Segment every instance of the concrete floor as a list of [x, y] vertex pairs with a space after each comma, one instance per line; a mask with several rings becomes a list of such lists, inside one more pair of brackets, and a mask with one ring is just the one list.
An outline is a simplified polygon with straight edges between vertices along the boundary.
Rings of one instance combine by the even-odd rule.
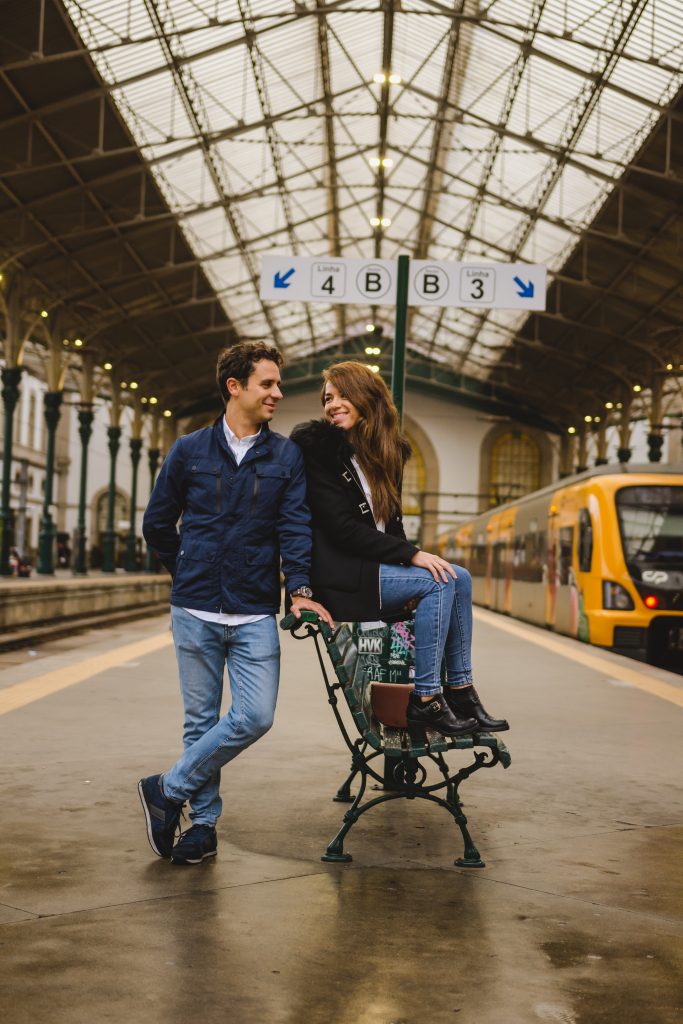
[[349, 866], [323, 865], [318, 857], [338, 827], [344, 807], [330, 800], [349, 763], [324, 696], [312, 644], [283, 637], [283, 676], [278, 717], [271, 733], [223, 772], [224, 809], [218, 858], [195, 868], [177, 868], [152, 856], [135, 788], [138, 777], [167, 767], [179, 750], [180, 710], [172, 646], [142, 655], [139, 642], [167, 635], [165, 617], [0, 656], [0, 696], [19, 703], [33, 678], [43, 687], [68, 682], [77, 665], [109, 653], [118, 665], [0, 715], [0, 771], [4, 796], [0, 837], [0, 1007], [5, 1024], [184, 1023], [195, 1020], [215, 1024], [442, 1024], [603, 1024], [672, 1024], [683, 1016], [683, 795], [682, 708], [633, 685], [632, 669], [681, 693], [683, 678], [600, 654], [602, 670], [579, 665], [572, 656], [585, 648], [564, 639], [550, 652], [531, 641], [545, 634], [521, 625], [515, 635], [502, 631], [493, 615], [477, 613], [474, 671], [487, 706], [511, 719], [512, 768], [482, 771], [461, 788], [472, 831], [488, 867], [476, 872], [452, 866], [462, 847], [459, 833], [443, 810], [423, 803], [399, 801], [369, 812], [352, 830], [345, 845], [355, 859]]

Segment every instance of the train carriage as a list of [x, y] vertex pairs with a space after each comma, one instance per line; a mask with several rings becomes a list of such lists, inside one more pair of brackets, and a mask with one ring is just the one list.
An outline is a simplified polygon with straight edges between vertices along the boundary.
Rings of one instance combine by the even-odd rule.
[[661, 467], [635, 466], [599, 466], [490, 511], [439, 537], [439, 552], [471, 570], [475, 603], [648, 662], [683, 672], [683, 466]]

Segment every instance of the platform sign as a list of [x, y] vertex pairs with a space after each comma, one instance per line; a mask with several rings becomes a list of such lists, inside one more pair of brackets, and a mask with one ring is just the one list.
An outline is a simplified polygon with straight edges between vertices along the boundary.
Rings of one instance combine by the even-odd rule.
[[546, 269], [545, 265], [437, 262], [425, 260], [412, 260], [410, 266], [408, 305], [539, 310], [545, 308], [546, 294]]
[[323, 259], [266, 255], [262, 259], [260, 298], [273, 301], [313, 301], [331, 303], [352, 303], [370, 305], [396, 305], [397, 262], [393, 260], [369, 260], [345, 258]]
[[[546, 292], [546, 269], [544, 265], [521, 264], [460, 263], [423, 260], [411, 260], [410, 265], [408, 295], [408, 305], [539, 310], [545, 308]], [[266, 255], [262, 260], [260, 295], [265, 300], [363, 304], [368, 305], [395, 305], [397, 300], [397, 260], [369, 260], [340, 258], [324, 259]]]

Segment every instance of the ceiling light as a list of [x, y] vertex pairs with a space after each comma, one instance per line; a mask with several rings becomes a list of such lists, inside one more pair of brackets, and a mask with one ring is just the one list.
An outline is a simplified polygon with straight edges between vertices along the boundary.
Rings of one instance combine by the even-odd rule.
[[133, 390], [137, 390], [139, 386], [137, 381], [132, 381], [130, 384], [130, 388]]
[[642, 391], [642, 386], [637, 384], [633, 386], [633, 390], [636, 394]]
[[378, 373], [380, 368], [377, 364], [366, 364], [367, 367], [374, 373]]
[[391, 225], [391, 219], [386, 217], [382, 217], [380, 223], [382, 227], [387, 227]]
[[123, 381], [121, 381], [120, 384], [120, 388], [122, 389], [126, 389], [128, 386], [127, 382]]
[[570, 426], [568, 429], [568, 433], [572, 435], [576, 433], [576, 429], [574, 426]]
[[402, 80], [401, 76], [398, 74], [390, 74], [388, 77], [388, 81], [392, 84], [401, 84]]
[[163, 413], [164, 418], [169, 418], [173, 415], [172, 414], [171, 410], [167, 409], [165, 409]]
[[66, 339], [63, 339], [63, 345], [67, 346], [71, 343], [70, 342], [68, 338], [64, 338]]
[[621, 410], [622, 408], [622, 403], [620, 402], [616, 404], [616, 409]]
[[376, 217], [372, 217], [369, 222], [371, 226], [376, 227], [380, 226], [381, 221], [380, 218]]
[[393, 159], [391, 158], [386, 158], [386, 157], [381, 159], [381, 166], [385, 168], [391, 168], [393, 165]]
[[673, 365], [672, 363], [668, 363], [666, 366], [666, 369], [670, 371], [673, 369]]
[[593, 417], [589, 415], [585, 415], [584, 417], [584, 421], [587, 423], [591, 423], [593, 421]]
[[365, 328], [367, 332], [374, 332], [376, 326], [372, 323], [367, 323]]
[[48, 311], [44, 309], [40, 311], [40, 316], [43, 318], [47, 318], [48, 316]]
[[609, 410], [610, 410], [614, 408], [614, 403], [610, 401], [605, 403], [605, 408]]
[[374, 73], [373, 81], [378, 84], [384, 84], [387, 80], [387, 76], [382, 72]]
[[601, 417], [600, 416], [596, 416], [592, 419], [595, 423], [599, 423], [601, 421]]
[[103, 364], [103, 369], [106, 371], [111, 371], [113, 368], [113, 364], [108, 361]]
[[149, 402], [151, 405], [155, 405], [158, 403], [158, 399], [153, 396], [149, 398]]
[[145, 396], [141, 397], [141, 403], [143, 404], [147, 404], [148, 400]]
[[378, 168], [381, 164], [381, 161], [379, 157], [370, 157], [369, 162], [370, 166], [374, 168]]
[[83, 343], [82, 339], [78, 338], [77, 337], [74, 341], [74, 345], [77, 347], [82, 347]]

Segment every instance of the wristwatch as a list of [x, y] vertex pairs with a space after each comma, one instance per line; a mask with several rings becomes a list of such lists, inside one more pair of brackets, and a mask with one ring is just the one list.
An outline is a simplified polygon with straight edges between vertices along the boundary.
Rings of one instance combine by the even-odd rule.
[[307, 586], [300, 586], [292, 591], [290, 594], [290, 598], [302, 597], [308, 599], [313, 599], [313, 592], [311, 588]]

